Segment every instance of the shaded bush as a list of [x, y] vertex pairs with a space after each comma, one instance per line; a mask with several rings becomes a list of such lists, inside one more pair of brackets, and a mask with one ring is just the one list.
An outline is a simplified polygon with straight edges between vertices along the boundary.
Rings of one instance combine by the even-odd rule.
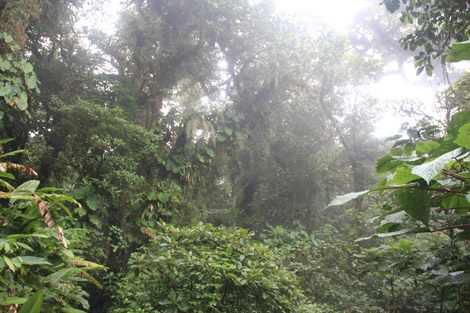
[[[112, 312], [287, 312], [302, 312], [305, 308], [303, 294], [294, 273], [283, 267], [278, 253], [251, 239], [252, 233], [244, 229], [228, 229], [207, 224], [190, 227], [178, 228], [161, 223], [156, 231], [151, 233], [152, 239], [150, 243], [132, 255], [129, 264], [129, 272], [123, 276], [115, 296], [115, 305]], [[311, 306], [310, 312], [315, 309]]]

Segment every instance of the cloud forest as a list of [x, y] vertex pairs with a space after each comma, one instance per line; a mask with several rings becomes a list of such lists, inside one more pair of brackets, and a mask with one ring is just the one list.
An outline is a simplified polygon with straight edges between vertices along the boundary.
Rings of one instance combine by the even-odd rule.
[[[0, 311], [9, 313], [90, 312], [232, 313], [329, 312], [470, 312], [470, 75], [466, 71], [470, 57], [470, 4], [466, 1], [368, 0], [358, 9], [351, 27], [341, 32], [315, 18], [284, 14], [272, 0], [123, 0], [0, 0]], [[390, 74], [398, 76], [417, 86], [440, 83], [431, 102], [408, 98], [389, 102], [369, 90]], [[399, 132], [384, 139], [374, 133], [384, 114], [394, 114], [403, 121]], [[117, 5], [114, 30], [105, 30], [107, 12]], [[418, 78], [409, 79], [406, 72], [410, 65]], [[389, 86], [393, 94], [401, 95], [401, 88]]]

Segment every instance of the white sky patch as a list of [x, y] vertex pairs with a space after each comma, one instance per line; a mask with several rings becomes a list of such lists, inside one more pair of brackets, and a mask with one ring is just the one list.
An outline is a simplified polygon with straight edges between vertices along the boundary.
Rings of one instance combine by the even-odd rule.
[[399, 131], [401, 127], [404, 122], [404, 120], [400, 118], [393, 115], [393, 112], [387, 112], [389, 113], [385, 113], [383, 118], [378, 121], [375, 125], [375, 130], [374, 135], [378, 138], [384, 138], [391, 137], [399, 133]]
[[[371, 95], [379, 99], [383, 102], [398, 102], [405, 99], [412, 99], [417, 103], [432, 104], [435, 100], [435, 94], [437, 90], [436, 86], [433, 86], [432, 81], [428, 78], [428, 85], [415, 86], [412, 83], [420, 81], [423, 77], [427, 77], [424, 72], [420, 76], [416, 76], [416, 70], [412, 64], [405, 64], [404, 68], [405, 70], [406, 79], [400, 75], [388, 75], [383, 77], [378, 83], [371, 85], [369, 91]], [[384, 138], [396, 135], [400, 129], [402, 124], [406, 122], [414, 123], [415, 122], [408, 118], [396, 116], [394, 112], [390, 110], [383, 111], [381, 118], [375, 125], [375, 130], [374, 135], [379, 138]]]
[[90, 1], [85, 2], [84, 7], [84, 14], [79, 17], [79, 21], [75, 25], [80, 29], [84, 27], [97, 29], [109, 35], [115, 34], [116, 30], [116, 26], [119, 18], [119, 14], [123, 8], [122, 0], [107, 0], [101, 4], [100, 2]]
[[[385, 77], [378, 83], [371, 86], [370, 93], [373, 96], [377, 98], [382, 102], [400, 102], [400, 100], [408, 99], [412, 99], [418, 103], [424, 103], [431, 104], [435, 98], [435, 91], [430, 87], [417, 87], [410, 84], [405, 81], [401, 75], [390, 75]], [[393, 136], [397, 134], [402, 124], [406, 122], [414, 123], [406, 118], [396, 116], [394, 112], [390, 110], [383, 111], [382, 115], [378, 122], [374, 124], [375, 130], [374, 135], [379, 138], [384, 138]]]
[[377, 98], [381, 100], [398, 100], [407, 98], [411, 98], [419, 100], [419, 102], [429, 103], [434, 100], [434, 90], [430, 87], [417, 87], [410, 84], [405, 81], [401, 75], [388, 75], [383, 78], [376, 84], [371, 86], [370, 93]]
[[280, 12], [289, 15], [309, 15], [318, 18], [337, 30], [345, 29], [353, 20], [354, 15], [362, 8], [365, 6], [365, 0], [354, 0], [356, 1], [348, 0], [276, 0], [275, 2]]

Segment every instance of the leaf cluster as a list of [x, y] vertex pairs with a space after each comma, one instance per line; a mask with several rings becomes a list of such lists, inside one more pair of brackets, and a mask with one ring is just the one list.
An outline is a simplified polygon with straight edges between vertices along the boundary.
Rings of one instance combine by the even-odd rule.
[[0, 33], [0, 41], [9, 47], [9, 51], [4, 55], [0, 57], [0, 118], [2, 118], [9, 105], [11, 107], [15, 106], [24, 112], [32, 102], [33, 96], [35, 94], [39, 94], [39, 82], [33, 69], [33, 65], [25, 59], [19, 46], [13, 43], [13, 37], [6, 33]]
[[413, 32], [404, 36], [400, 41], [403, 48], [408, 49], [412, 51], [419, 50], [419, 53], [414, 57], [418, 75], [425, 70], [430, 77], [434, 69], [433, 60], [441, 57], [442, 64], [446, 61], [455, 62], [468, 58], [468, 43], [464, 42], [469, 39], [469, 25], [470, 15], [468, 2], [455, 0], [441, 0], [429, 2], [425, 1], [407, 0], [384, 0], [382, 2], [391, 13], [400, 10], [401, 14], [400, 19], [405, 25], [412, 25]]
[[284, 268], [277, 251], [251, 239], [252, 233], [244, 229], [228, 229], [221, 227], [217, 228], [209, 224], [201, 224], [191, 227], [179, 228], [160, 222], [155, 229], [148, 229], [149, 234], [153, 237], [148, 245], [133, 253], [129, 261], [129, 271], [119, 283], [119, 287], [114, 298], [116, 302], [111, 312], [285, 312], [300, 312], [304, 299], [294, 273]]
[[[99, 265], [85, 260], [81, 257], [85, 244], [82, 230], [70, 228], [71, 212], [64, 204], [65, 201], [78, 204], [73, 198], [55, 193], [59, 189], [53, 188], [38, 188], [40, 182], [36, 180], [30, 180], [15, 188], [6, 183], [3, 179], [11, 180], [15, 178], [11, 173], [5, 173], [6, 169], [12, 167], [4, 167], [0, 172], [2, 186], [9, 186], [8, 191], [0, 193], [2, 199], [0, 213], [0, 257], [0, 307], [7, 312], [15, 312], [20, 305], [20, 312], [60, 312], [64, 311], [85, 312], [75, 308], [88, 309], [87, 293], [82, 289], [83, 283], [91, 281], [99, 285], [86, 271], [102, 269]], [[18, 165], [12, 168], [20, 169], [27, 173], [31, 173], [31, 169]], [[63, 218], [59, 211], [64, 211], [70, 215]], [[65, 232], [61, 226], [66, 227]]]

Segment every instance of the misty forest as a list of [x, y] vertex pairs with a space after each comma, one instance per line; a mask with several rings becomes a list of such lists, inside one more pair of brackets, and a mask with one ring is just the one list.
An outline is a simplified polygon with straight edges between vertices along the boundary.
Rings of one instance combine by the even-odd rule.
[[[311, 11], [286, 12], [299, 1], [249, 0], [0, 0], [0, 311], [12, 313], [147, 312], [175, 313], [248, 312], [470, 312], [470, 71], [470, 0], [367, 0], [330, 2], [350, 4], [355, 16], [347, 28], [338, 29], [311, 13], [328, 1], [310, 1]], [[425, 93], [411, 97], [402, 85], [382, 82], [392, 76]], [[394, 131], [390, 119], [400, 122]]]

